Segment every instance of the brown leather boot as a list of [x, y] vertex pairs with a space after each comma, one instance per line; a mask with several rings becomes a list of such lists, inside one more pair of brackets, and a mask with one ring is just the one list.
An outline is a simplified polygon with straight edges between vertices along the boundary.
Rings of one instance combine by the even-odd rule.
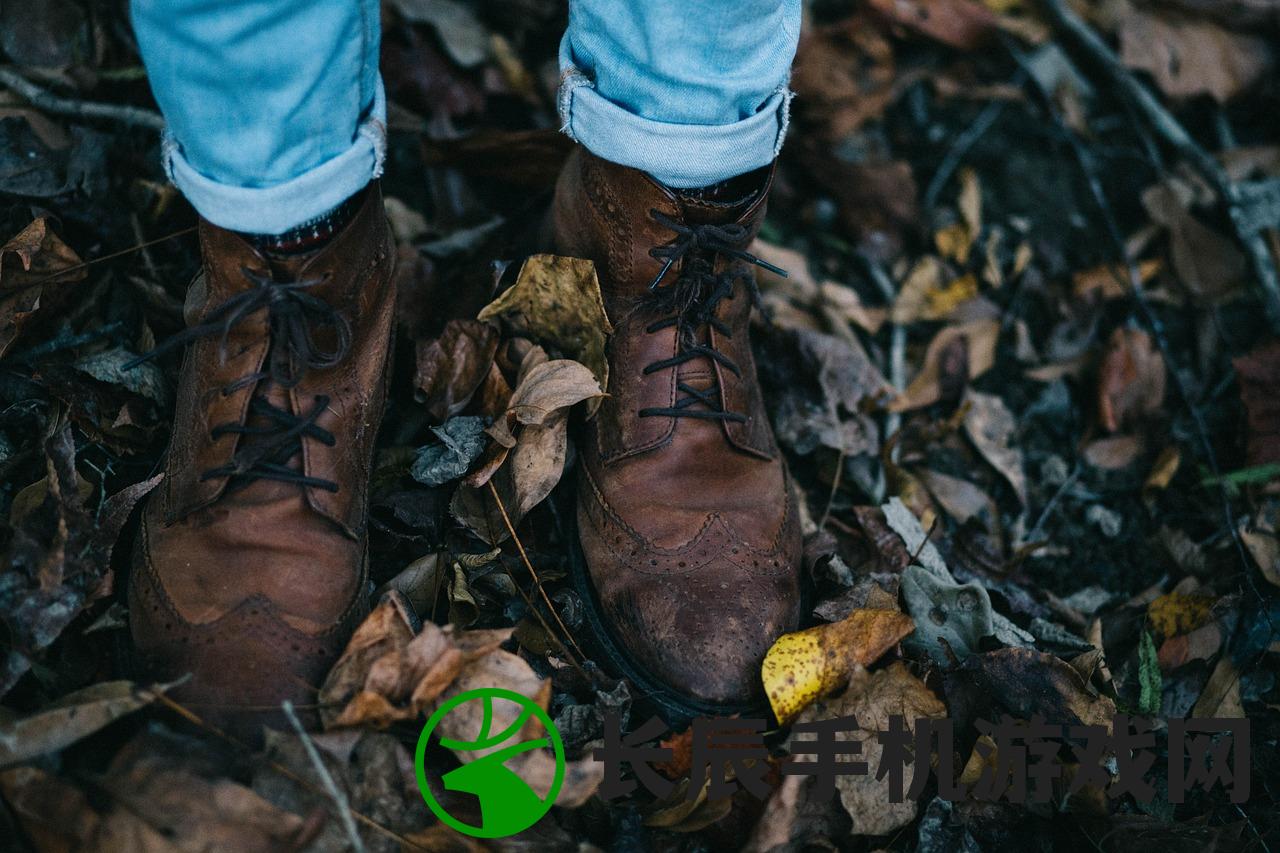
[[800, 532], [788, 474], [763, 408], [748, 333], [755, 286], [751, 263], [762, 263], [745, 252], [762, 221], [772, 169], [745, 178], [755, 186], [746, 198], [730, 204], [679, 195], [640, 171], [612, 164], [578, 148], [559, 180], [552, 218], [557, 252], [595, 261], [607, 310], [617, 330], [609, 344], [609, 394], [585, 432], [578, 485], [578, 526], [589, 582], [589, 613], [598, 614], [605, 652], [670, 719], [758, 710], [762, 694], [759, 665], [774, 639], [798, 625]]
[[368, 187], [353, 219], [319, 251], [283, 260], [261, 253], [240, 236], [202, 221], [199, 228], [204, 268], [189, 290], [186, 307], [187, 329], [157, 351], [190, 342], [181, 374], [165, 479], [147, 500], [128, 587], [131, 629], [140, 669], [151, 678], [167, 680], [192, 675], [173, 695], [200, 715], [244, 738], [257, 739], [263, 723], [285, 726], [279, 704], [289, 698], [308, 722], [314, 722], [317, 687], [366, 610], [366, 493], [375, 438], [383, 410], [395, 297], [392, 275], [394, 249], [377, 184]]

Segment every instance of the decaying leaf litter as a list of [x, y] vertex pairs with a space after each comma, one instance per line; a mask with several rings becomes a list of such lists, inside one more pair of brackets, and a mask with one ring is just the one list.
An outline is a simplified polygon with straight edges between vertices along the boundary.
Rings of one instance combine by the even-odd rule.
[[[372, 481], [372, 563], [377, 605], [317, 694], [326, 729], [309, 737], [354, 821], [342, 821], [306, 744], [293, 731], [273, 732], [258, 753], [229, 744], [154, 685], [130, 684], [114, 663], [129, 617], [119, 599], [134, 506], [151, 487], [166, 437], [177, 359], [127, 374], [121, 365], [179, 327], [184, 289], [196, 265], [191, 211], [160, 174], [154, 111], [121, 9], [52, 0], [16, 15], [5, 6], [0, 133], [0, 544], [6, 555], [0, 586], [0, 833], [23, 849], [344, 850], [451, 850], [484, 849], [433, 821], [417, 792], [409, 751], [430, 709], [471, 685], [506, 686], [549, 711], [572, 759], [560, 809], [501, 848], [695, 850], [1272, 849], [1280, 838], [1273, 812], [1277, 597], [1280, 593], [1280, 347], [1274, 336], [1277, 224], [1264, 202], [1280, 172], [1274, 131], [1280, 9], [1272, 0], [1209, 4], [1184, 0], [1074, 4], [989, 0], [812, 3], [792, 83], [798, 94], [769, 217], [754, 251], [791, 274], [761, 277], [767, 314], [754, 333], [771, 416], [804, 498], [810, 623], [771, 651], [761, 674], [780, 725], [769, 733], [771, 798], [688, 796], [689, 734], [666, 734], [677, 794], [599, 799], [600, 767], [587, 759], [611, 712], [636, 729], [649, 711], [577, 645], [583, 606], [566, 582], [574, 432], [605, 387], [608, 325], [590, 264], [541, 254], [529, 239], [568, 143], [554, 131], [555, 48], [566, 10], [552, 2], [386, 2], [383, 68], [391, 104], [387, 207], [399, 245], [400, 325], [390, 405]], [[1087, 786], [1040, 807], [940, 798], [932, 780], [917, 799], [890, 806], [882, 781], [845, 778], [825, 801], [800, 777], [779, 776], [798, 722], [856, 712], [862, 742], [891, 715], [956, 721], [953, 767], [970, 782], [995, 758], [972, 723], [1001, 716], [1104, 725], [1116, 711], [1168, 717], [1247, 717], [1253, 722], [1253, 799], [1237, 808], [1220, 793], [1140, 803]], [[546, 784], [546, 762], [535, 755], [518, 769], [536, 787]], [[439, 752], [433, 773], [468, 758]], [[1059, 756], [1078, 773], [1079, 752]]]

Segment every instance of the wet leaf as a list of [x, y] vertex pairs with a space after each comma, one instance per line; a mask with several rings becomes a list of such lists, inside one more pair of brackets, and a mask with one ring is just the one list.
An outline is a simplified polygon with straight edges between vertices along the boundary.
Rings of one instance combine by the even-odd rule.
[[845, 683], [856, 666], [869, 666], [911, 632], [914, 626], [911, 618], [896, 610], [860, 609], [854, 611], [841, 621], [783, 635], [771, 647], [762, 664], [762, 678], [774, 715], [780, 724], [786, 725], [814, 700], [828, 694]]

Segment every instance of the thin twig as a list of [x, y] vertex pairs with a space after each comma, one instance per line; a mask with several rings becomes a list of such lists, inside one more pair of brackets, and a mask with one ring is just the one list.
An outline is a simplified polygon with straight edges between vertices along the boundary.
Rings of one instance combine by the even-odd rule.
[[58, 96], [41, 87], [9, 68], [0, 68], [0, 83], [41, 110], [54, 114], [73, 118], [109, 120], [159, 131], [165, 129], [165, 121], [159, 113], [143, 108], [78, 100]]
[[312, 740], [295, 714], [292, 702], [286, 699], [281, 705], [282, 709], [290, 724], [299, 738], [308, 757], [320, 778], [337, 812], [339, 818], [356, 853], [366, 853], [366, 849], [351, 814], [351, 809], [347, 798], [339, 788], [322, 759]]
[[[236, 749], [245, 753], [255, 752], [246, 744], [210, 723], [184, 705], [162, 693], [154, 692], [155, 700], [197, 727], [209, 732]], [[431, 853], [430, 849], [402, 835], [354, 809], [349, 809], [351, 816], [362, 824], [410, 849]], [[284, 765], [266, 758], [264, 763], [273, 770], [304, 788], [317, 796], [324, 796], [326, 792], [309, 780], [299, 775]]]
[[[506, 528], [514, 543], [527, 570], [532, 577], [541, 597], [567, 639], [579, 656], [586, 660], [587, 656], [583, 652], [574, 639], [550, 600], [537, 573], [528, 557], [521, 541], [517, 534], [505, 508], [504, 504], [491, 479], [487, 484], [504, 521]], [[573, 658], [569, 656], [570, 661], [589, 682], [593, 681]]]
[[0, 295], [7, 295], [61, 279], [73, 272], [126, 255], [137, 252], [152, 246], [193, 233], [197, 230], [199, 226], [191, 226], [157, 238], [116, 251], [100, 257], [81, 262], [40, 279], [12, 287], [0, 287]]
[[[897, 298], [897, 292], [888, 274], [877, 261], [862, 253], [861, 259], [868, 269], [871, 278], [889, 307], [889, 321], [891, 325], [891, 334], [889, 368], [889, 381], [895, 392], [902, 393], [905, 387], [905, 366], [906, 330], [903, 325], [893, 319], [892, 308]], [[891, 411], [885, 416], [885, 437], [890, 436], [897, 432], [901, 424], [901, 413]], [[897, 461], [897, 447], [891, 451], [891, 461]]]

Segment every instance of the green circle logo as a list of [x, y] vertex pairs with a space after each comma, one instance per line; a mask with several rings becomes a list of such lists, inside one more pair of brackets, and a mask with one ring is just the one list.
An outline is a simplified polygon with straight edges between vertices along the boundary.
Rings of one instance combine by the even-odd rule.
[[[414, 765], [418, 785], [428, 807], [443, 823], [460, 832], [477, 838], [501, 838], [521, 832], [536, 823], [554, 805], [564, 777], [566, 765], [562, 740], [552, 721], [545, 711], [529, 698], [513, 691], [497, 688], [483, 688], [464, 692], [443, 703], [427, 721], [417, 743]], [[450, 750], [489, 751], [480, 757], [444, 775], [442, 781], [446, 790], [472, 794], [479, 800], [482, 823], [478, 826], [467, 823], [449, 814], [431, 791], [425, 771], [426, 750], [433, 732], [445, 718], [470, 702], [480, 703], [481, 726], [475, 740], [467, 742], [441, 737], [439, 743]], [[555, 761], [554, 779], [545, 797], [541, 797], [519, 776], [504, 764], [514, 756], [549, 746], [553, 749]], [[492, 734], [495, 698], [517, 704], [521, 708], [517, 718], [501, 732]], [[545, 730], [545, 736], [521, 741], [521, 733], [531, 718], [536, 718]]]

